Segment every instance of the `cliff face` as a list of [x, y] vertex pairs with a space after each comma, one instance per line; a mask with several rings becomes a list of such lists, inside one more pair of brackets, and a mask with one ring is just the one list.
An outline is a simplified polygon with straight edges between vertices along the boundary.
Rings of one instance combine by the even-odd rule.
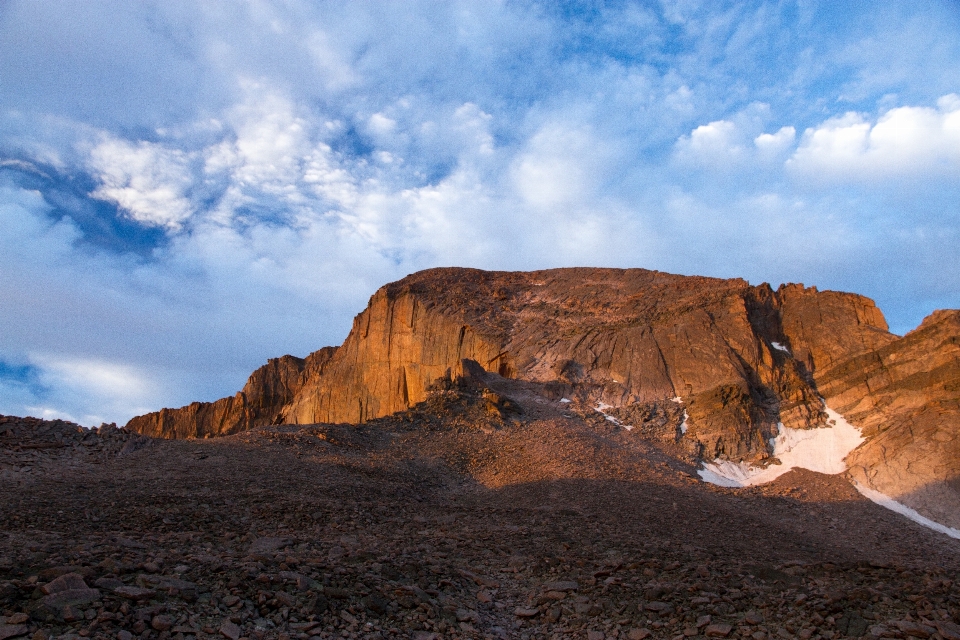
[[[614, 407], [663, 404], [678, 396], [688, 411], [689, 442], [701, 455], [755, 458], [766, 456], [766, 440], [775, 434], [778, 420], [796, 428], [822, 425], [825, 415], [809, 374], [823, 362], [830, 363], [858, 353], [891, 338], [881, 313], [864, 297], [792, 286], [773, 292], [768, 286], [752, 287], [744, 281], [679, 276], [643, 270], [563, 269], [525, 273], [486, 272], [464, 269], [435, 269], [412, 275], [377, 292], [322, 377], [311, 380], [284, 411], [283, 419], [290, 423], [357, 422], [398, 411], [424, 399], [427, 387], [443, 374], [458, 375], [464, 359], [477, 361], [488, 371], [544, 384], [546, 393]], [[808, 357], [799, 361], [790, 356], [788, 345], [797, 345]]]
[[493, 334], [481, 334], [470, 326], [462, 314], [431, 307], [428, 302], [408, 290], [383, 288], [372, 297], [366, 310], [355, 318], [352, 330], [322, 375], [310, 378], [282, 414], [282, 421], [297, 424], [348, 422], [356, 423], [397, 412], [423, 400], [428, 386], [443, 376], [460, 374], [463, 359], [483, 362], [485, 367], [499, 370], [500, 337]]
[[360, 422], [402, 410], [426, 398], [426, 389], [441, 376], [457, 376], [468, 359], [499, 375], [541, 383], [545, 394], [619, 408], [639, 407], [682, 421], [682, 412], [667, 411], [677, 397], [687, 413], [687, 441], [698, 456], [754, 459], [767, 456], [766, 440], [775, 434], [778, 420], [795, 427], [822, 426], [825, 416], [812, 380], [822, 368], [893, 340], [878, 309], [864, 297], [788, 285], [775, 292], [766, 285], [754, 287], [744, 281], [679, 276], [638, 269], [562, 269], [534, 272], [489, 272], [467, 269], [432, 269], [380, 288], [356, 320], [344, 344], [314, 371], [291, 362], [272, 364], [256, 372], [239, 396], [134, 419], [130, 428], [169, 437], [229, 433], [266, 423]]
[[787, 339], [786, 345], [796, 360], [814, 377], [837, 364], [857, 355], [878, 349], [896, 340], [897, 336], [890, 333], [882, 313], [870, 299], [856, 294], [829, 291], [819, 292], [815, 287], [805, 288], [801, 285], [791, 284], [781, 286], [777, 293], [781, 308], [781, 321], [784, 334]]
[[911, 507], [938, 522], [960, 529], [960, 311], [939, 311], [926, 318], [916, 330], [878, 349], [848, 360], [822, 373], [816, 381], [831, 406], [860, 428], [869, 439], [847, 458], [854, 479]]
[[324, 367], [336, 351], [335, 347], [326, 347], [302, 359], [288, 355], [269, 360], [267, 364], [253, 372], [242, 390], [234, 396], [223, 398], [214, 402], [196, 402], [178, 409], [166, 409], [134, 418], [127, 423], [126, 428], [152, 437], [173, 438], [199, 438], [231, 434], [274, 423], [281, 409], [294, 398], [306, 380], [322, 375]]

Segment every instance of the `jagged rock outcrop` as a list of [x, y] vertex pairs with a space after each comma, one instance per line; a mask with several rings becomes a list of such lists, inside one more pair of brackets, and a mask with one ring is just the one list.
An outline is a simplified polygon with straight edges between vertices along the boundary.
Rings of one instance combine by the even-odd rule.
[[235, 395], [212, 402], [196, 402], [178, 409], [166, 409], [134, 418], [127, 423], [126, 428], [149, 436], [167, 438], [193, 438], [226, 435], [274, 423], [282, 408], [293, 399], [306, 381], [322, 375], [324, 367], [336, 351], [336, 347], [325, 347], [302, 359], [288, 355], [272, 359], [252, 373], [242, 390]]
[[785, 345], [797, 361], [811, 374], [816, 375], [854, 356], [878, 349], [896, 340], [897, 336], [890, 333], [882, 313], [871, 299], [855, 294], [831, 291], [818, 291], [816, 287], [807, 288], [797, 284], [782, 285], [777, 292], [783, 333], [787, 340]]
[[824, 371], [817, 376], [817, 384], [830, 405], [863, 431], [868, 440], [847, 458], [851, 475], [859, 482], [913, 508], [935, 521], [960, 529], [960, 311], [939, 311], [926, 318], [916, 330], [873, 351], [866, 352]]
[[[823, 425], [822, 407], [809, 375], [822, 362], [829, 363], [855, 355], [891, 338], [880, 311], [865, 297], [788, 285], [775, 292], [767, 284], [755, 288], [744, 281], [680, 276], [638, 269], [562, 269], [534, 272], [488, 272], [466, 269], [434, 269], [411, 275], [376, 292], [323, 377], [308, 382], [283, 414], [292, 423], [357, 422], [401, 410], [424, 398], [427, 386], [447, 371], [456, 376], [465, 358], [501, 375], [543, 383], [547, 391], [591, 403], [602, 402], [613, 407], [663, 402], [680, 396], [688, 410], [689, 440], [702, 456], [763, 457], [778, 422], [797, 427]], [[799, 362], [786, 351], [798, 347], [807, 357]]]
[[[680, 276], [639, 269], [582, 269], [523, 272], [488, 272], [470, 269], [431, 269], [382, 287], [356, 319], [347, 339], [316, 374], [298, 373], [297, 384], [277, 383], [279, 392], [248, 410], [255, 403], [253, 389], [209, 405], [200, 404], [135, 419], [130, 428], [153, 425], [152, 432], [177, 437], [239, 431], [263, 423], [359, 422], [403, 410], [426, 398], [427, 388], [441, 377], [460, 375], [465, 360], [476, 361], [488, 371], [543, 384], [544, 394], [623, 408], [635, 405], [682, 420], [682, 413], [655, 409], [679, 396], [687, 413], [687, 441], [695, 455], [752, 459], [767, 456], [767, 439], [776, 433], [777, 422], [800, 428], [822, 425], [825, 418], [813, 378], [821, 369], [894, 340], [874, 303], [860, 296], [788, 285], [774, 291], [768, 285], [752, 286], [743, 280]], [[290, 398], [280, 410], [280, 398]]]

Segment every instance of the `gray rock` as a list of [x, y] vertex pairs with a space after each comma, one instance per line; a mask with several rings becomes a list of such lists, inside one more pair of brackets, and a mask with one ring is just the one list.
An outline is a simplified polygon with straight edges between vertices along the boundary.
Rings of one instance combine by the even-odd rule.
[[27, 625], [19, 624], [14, 625], [4, 624], [0, 626], [0, 640], [5, 640], [9, 638], [12, 638], [26, 634], [28, 631]]
[[960, 625], [946, 621], [937, 621], [935, 624], [941, 636], [946, 640], [960, 640]]
[[673, 611], [673, 606], [668, 603], [659, 601], [654, 601], [650, 602], [647, 602], [644, 608], [648, 611], [654, 612], [663, 615]]
[[82, 590], [89, 589], [82, 576], [76, 573], [66, 573], [40, 588], [43, 593], [48, 595], [71, 590]]
[[289, 538], [279, 537], [264, 537], [256, 540], [251, 544], [247, 551], [248, 555], [259, 555], [272, 553], [289, 546], [293, 544], [293, 540]]
[[123, 582], [115, 578], [103, 577], [94, 582], [95, 587], [113, 591], [118, 588], [125, 586]]
[[58, 618], [66, 620], [74, 614], [77, 607], [91, 603], [100, 599], [101, 595], [99, 590], [95, 589], [83, 588], [85, 589], [72, 589], [61, 591], [44, 596], [33, 611], [32, 616], [38, 620], [48, 622]]
[[575, 581], [557, 581], [553, 582], [550, 582], [543, 585], [545, 591], [575, 591], [579, 589], [579, 584]]
[[239, 640], [241, 633], [241, 629], [234, 623], [228, 620], [222, 624], [219, 630], [220, 634], [229, 640]]

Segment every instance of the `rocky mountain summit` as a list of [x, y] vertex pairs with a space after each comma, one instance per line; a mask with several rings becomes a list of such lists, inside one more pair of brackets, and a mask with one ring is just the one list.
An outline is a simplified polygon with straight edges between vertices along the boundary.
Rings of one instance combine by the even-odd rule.
[[142, 433], [163, 437], [198, 437], [236, 432], [264, 424], [359, 423], [409, 408], [426, 397], [426, 391], [438, 378], [462, 375], [467, 360], [501, 376], [541, 383], [545, 396], [619, 408], [643, 405], [652, 409], [677, 397], [688, 407], [690, 436], [705, 456], [764, 457], [766, 439], [775, 434], [778, 423], [807, 428], [825, 423], [813, 376], [820, 370], [895, 340], [877, 307], [867, 298], [789, 285], [775, 291], [765, 284], [755, 288], [744, 281], [678, 276], [643, 270], [565, 269], [525, 273], [486, 272], [467, 269], [435, 269], [415, 274], [378, 290], [341, 347], [324, 349], [301, 361], [286, 355], [257, 370], [237, 397], [134, 418], [127, 427]]
[[896, 499], [947, 526], [960, 527], [960, 458], [958, 312], [937, 312], [904, 338], [890, 333], [881, 311], [866, 297], [796, 285], [752, 286], [744, 280], [681, 276], [639, 269], [560, 269], [531, 272], [493, 272], [453, 268], [422, 271], [379, 289], [359, 316], [342, 346], [324, 348], [302, 360], [285, 355], [257, 370], [237, 396], [133, 418], [127, 429], [164, 439], [232, 434], [267, 424], [360, 423], [408, 409], [425, 398], [437, 380], [469, 376], [472, 369], [534, 384], [539, 395], [550, 401], [569, 400], [573, 407], [598, 409], [639, 435], [675, 443], [674, 453], [688, 462], [727, 460], [762, 466], [777, 463], [769, 444], [782, 428], [808, 430], [828, 426], [826, 405], [848, 418], [868, 439], [850, 459], [857, 483]]

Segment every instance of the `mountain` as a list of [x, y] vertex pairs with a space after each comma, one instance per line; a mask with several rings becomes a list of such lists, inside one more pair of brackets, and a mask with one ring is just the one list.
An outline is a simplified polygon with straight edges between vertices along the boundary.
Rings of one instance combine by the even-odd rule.
[[325, 367], [337, 350], [333, 347], [325, 347], [302, 359], [288, 355], [272, 359], [265, 365], [253, 372], [242, 390], [235, 395], [212, 402], [195, 402], [178, 409], [167, 409], [134, 418], [125, 427], [148, 436], [170, 438], [199, 438], [231, 434], [274, 423], [283, 407], [293, 400], [306, 382], [322, 375]]
[[925, 319], [917, 329], [881, 348], [850, 359], [824, 371], [817, 379], [818, 386], [830, 405], [859, 427], [868, 440], [848, 457], [852, 477], [857, 481], [914, 509], [936, 521], [960, 530], [960, 366], [960, 311], [938, 311]]
[[237, 396], [133, 418], [128, 429], [168, 439], [230, 434], [269, 424], [359, 423], [405, 410], [427, 398], [428, 389], [442, 381], [470, 375], [471, 368], [534, 384], [543, 399], [602, 410], [614, 419], [671, 444], [675, 454], [691, 462], [721, 459], [760, 465], [776, 464], [769, 444], [780, 428], [807, 430], [827, 426], [826, 404], [860, 428], [868, 440], [850, 457], [851, 475], [865, 488], [879, 491], [951, 526], [960, 526], [958, 410], [960, 312], [938, 311], [904, 338], [890, 333], [881, 311], [867, 297], [794, 284], [752, 286], [744, 280], [683, 276], [639, 269], [572, 268], [529, 272], [493, 272], [446, 267], [418, 272], [376, 291], [340, 348], [327, 347], [302, 360], [285, 355], [257, 370]]

